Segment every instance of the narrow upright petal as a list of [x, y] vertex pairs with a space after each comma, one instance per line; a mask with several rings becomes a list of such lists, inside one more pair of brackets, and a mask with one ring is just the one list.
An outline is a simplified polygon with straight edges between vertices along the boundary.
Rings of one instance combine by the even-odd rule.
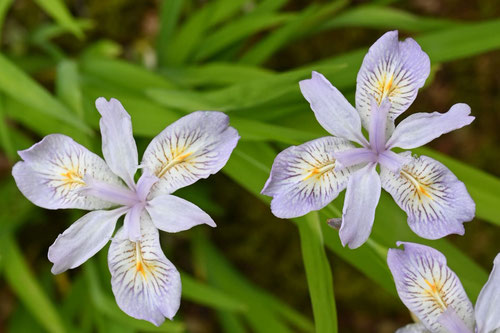
[[161, 325], [166, 317], [172, 319], [180, 306], [181, 290], [180, 274], [169, 260], [165, 257], [160, 246], [158, 230], [153, 225], [148, 214], [144, 211], [141, 220], [141, 239], [137, 242], [130, 241], [123, 228], [118, 231], [112, 240], [108, 255], [108, 263], [111, 274], [112, 289], [119, 307], [130, 316], [149, 321], [157, 326]]
[[112, 98], [108, 103], [105, 98], [101, 97], [96, 100], [96, 107], [102, 117], [100, 120], [100, 126], [102, 138], [102, 149], [105, 160], [112, 171], [123, 179], [131, 188], [135, 185], [134, 176], [138, 166], [138, 154], [136, 144], [133, 136], [131, 118], [118, 100]]
[[417, 158], [413, 158], [411, 162], [403, 166], [399, 174], [394, 173], [386, 168], [381, 166], [381, 173], [382, 187], [389, 192], [396, 202], [408, 215], [408, 223], [412, 230], [420, 236], [429, 239], [438, 239], [450, 234], [464, 234], [463, 223], [472, 220], [475, 214], [475, 205], [462, 182], [458, 180], [456, 176], [442, 164], [426, 156], [422, 156]]
[[500, 332], [500, 254], [498, 254], [494, 260], [494, 265], [487, 282], [482, 289], [477, 300], [475, 310], [476, 321], [478, 330], [477, 333], [489, 333], [499, 329]]
[[322, 74], [313, 71], [311, 79], [300, 81], [300, 88], [304, 96], [311, 106], [319, 123], [332, 135], [338, 137], [362, 144], [366, 143], [366, 139], [363, 136], [361, 130], [361, 122], [358, 114], [356, 110], [345, 98]]
[[449, 306], [438, 319], [439, 323], [450, 332], [457, 333], [475, 333], [468, 327], [466, 325], [458, 316], [453, 308], [454, 307]]
[[207, 224], [212, 227], [216, 227], [215, 223], [209, 215], [193, 203], [173, 195], [158, 195], [147, 203], [146, 208], [150, 215], [153, 223], [158, 229], [168, 232], [177, 232], [187, 230], [199, 224]]
[[271, 174], [261, 193], [273, 197], [271, 204], [271, 209], [274, 215], [281, 218], [291, 218], [304, 215], [311, 211], [321, 209], [337, 197], [340, 192], [346, 187], [349, 175], [353, 172], [351, 168], [343, 168], [337, 171], [335, 169], [336, 161], [333, 153], [353, 148], [354, 146], [344, 139], [332, 137], [323, 137], [298, 146], [289, 147], [277, 155], [272, 167]]
[[407, 307], [422, 323], [430, 331], [434, 333], [449, 333], [439, 322], [439, 317], [451, 306], [460, 319], [471, 331], [474, 325], [474, 318], [473, 307], [456, 275], [446, 264], [446, 258], [438, 251], [430, 247], [413, 243], [406, 243], [398, 242], [398, 246], [404, 244], [404, 250], [396, 249], [389, 249], [387, 261], [395, 282], [397, 291], [401, 300]]
[[378, 159], [377, 153], [371, 149], [362, 147], [364, 148], [354, 148], [334, 153], [334, 157], [337, 161], [337, 170], [340, 170], [341, 168], [355, 166], [353, 165], [372, 163], [376, 163]]
[[59, 134], [50, 134], [28, 149], [18, 152], [23, 161], [18, 162], [13, 168], [12, 173], [18, 187], [23, 194], [31, 201], [38, 206], [49, 209], [74, 208], [93, 210], [112, 207], [113, 203], [84, 194], [81, 190], [87, 186], [83, 178], [87, 177], [107, 183], [121, 185], [121, 181], [112, 172], [102, 159], [79, 144], [69, 137]]
[[395, 333], [431, 333], [430, 331], [426, 329], [425, 325], [424, 325], [421, 323], [416, 323], [414, 324], [409, 324], [403, 327], [398, 329]]
[[343, 247], [347, 245], [352, 249], [357, 248], [366, 242], [371, 232], [375, 216], [375, 211], [380, 197], [381, 189], [380, 178], [376, 171], [374, 164], [370, 164], [350, 175], [347, 187], [343, 210], [342, 223], [339, 233]]
[[388, 98], [384, 98], [379, 107], [374, 97], [372, 99], [371, 116], [369, 133], [370, 145], [372, 149], [379, 153], [385, 151], [385, 147], [387, 139], [386, 135], [387, 131], [387, 121], [388, 115], [391, 105]]
[[411, 149], [422, 146], [440, 136], [444, 134], [463, 127], [470, 124], [475, 119], [470, 114], [470, 107], [466, 104], [459, 103], [454, 105], [447, 113], [418, 113], [411, 115], [403, 120], [398, 125], [386, 145], [387, 149], [398, 147], [405, 149]]
[[121, 207], [117, 209], [108, 211], [104, 210], [94, 211], [88, 213], [75, 222], [59, 236], [49, 249], [48, 254], [49, 260], [54, 264], [51, 270], [53, 274], [58, 274], [81, 265], [99, 251], [110, 239], [113, 233], [118, 218], [126, 212], [126, 208]]
[[385, 34], [372, 45], [364, 59], [357, 77], [356, 98], [356, 108], [360, 114], [363, 126], [368, 129], [370, 124], [371, 112], [371, 102], [374, 97], [379, 105], [386, 97], [391, 103], [391, 108], [389, 112], [389, 123], [408, 108], [416, 97], [418, 89], [422, 87], [430, 72], [430, 61], [427, 55], [413, 39], [409, 38], [402, 42], [398, 42], [398, 31], [390, 31]]
[[169, 194], [180, 188], [188, 185], [217, 172], [225, 165], [237, 143], [239, 136], [236, 130], [229, 126], [229, 117], [222, 112], [208, 111], [197, 111], [181, 118], [169, 126], [153, 139], [145, 151], [141, 165], [160, 179], [153, 187], [151, 197], [160, 194]]

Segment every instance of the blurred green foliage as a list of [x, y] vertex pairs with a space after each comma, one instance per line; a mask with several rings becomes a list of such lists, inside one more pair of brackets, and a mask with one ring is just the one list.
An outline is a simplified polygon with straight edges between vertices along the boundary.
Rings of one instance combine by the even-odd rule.
[[[298, 88], [298, 81], [309, 76], [312, 70], [320, 71], [348, 96], [353, 96], [356, 75], [367, 48], [373, 41], [360, 43], [344, 40], [360, 31], [373, 31], [372, 37], [392, 28], [414, 36], [431, 58], [434, 73], [443, 63], [498, 50], [500, 45], [500, 19], [469, 21], [418, 15], [388, 1], [361, 3], [354, 1], [220, 0], [106, 1], [27, 1], [0, 0], [0, 26], [2, 30], [2, 52], [0, 56], [0, 135], [4, 171], [0, 193], [0, 271], [6, 286], [1, 288], [0, 328], [15, 332], [157, 332], [320, 332], [355, 332], [343, 318], [341, 308], [335, 306], [331, 271], [348, 264], [367, 277], [362, 283], [378, 291], [362, 296], [368, 299], [382, 295], [401, 307], [398, 313], [404, 313], [385, 262], [384, 251], [400, 240], [430, 244], [445, 253], [451, 266], [460, 277], [470, 297], [475, 300], [489, 273], [465, 253], [465, 246], [456, 246], [448, 240], [429, 241], [420, 239], [408, 229], [405, 215], [386, 194], [382, 196], [370, 242], [355, 251], [342, 248], [336, 231], [326, 226], [325, 219], [340, 215], [342, 196], [320, 212], [295, 220], [298, 230], [290, 241], [300, 247], [302, 251], [277, 253], [296, 262], [303, 258], [299, 276], [283, 275], [278, 280], [296, 279], [309, 288], [310, 304], [297, 309], [278, 297], [274, 290], [260, 287], [231, 263], [231, 246], [219, 243], [224, 237], [210, 236], [203, 227], [177, 235], [162, 235], [164, 250], [174, 263], [183, 269], [183, 304], [175, 320], [158, 327], [129, 317], [120, 311], [111, 294], [105, 249], [80, 268], [57, 276], [51, 276], [45, 252], [57, 234], [78, 217], [72, 212], [47, 212], [32, 205], [18, 192], [10, 175], [10, 167], [18, 159], [14, 151], [27, 148], [46, 134], [57, 132], [69, 135], [99, 153], [98, 116], [93, 103], [98, 96], [118, 98], [131, 115], [140, 150], [166, 126], [188, 112], [201, 109], [226, 111], [242, 138], [223, 172], [232, 181], [216, 176], [179, 193], [215, 216], [226, 217], [211, 234], [228, 232], [226, 225], [236, 224], [254, 209], [268, 211], [269, 198], [259, 195], [278, 150], [324, 135]], [[417, 151], [443, 161], [467, 186], [477, 205], [477, 218], [496, 226], [500, 225], [500, 179], [429, 148]], [[225, 212], [230, 209], [217, 200], [220, 191], [232, 191], [250, 205], [229, 218]], [[317, 57], [313, 40], [318, 40], [341, 51]], [[406, 314], [388, 326], [373, 327], [372, 332], [390, 332], [410, 319]], [[260, 230], [251, 227], [237, 234], [247, 238], [260, 237]], [[265, 252], [248, 253], [248, 262], [264, 261]], [[347, 290], [351, 287], [335, 283], [335, 290]]]

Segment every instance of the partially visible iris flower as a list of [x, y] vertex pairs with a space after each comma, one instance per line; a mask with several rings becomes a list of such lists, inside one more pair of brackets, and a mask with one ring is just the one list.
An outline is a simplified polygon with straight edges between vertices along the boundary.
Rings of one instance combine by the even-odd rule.
[[[139, 167], [137, 148], [133, 137], [131, 118], [118, 100], [98, 98], [95, 104], [102, 117], [100, 123], [104, 160], [67, 136], [59, 134], [47, 135], [42, 141], [19, 153], [23, 160], [15, 165], [12, 172], [19, 190], [31, 201], [38, 206], [49, 209], [77, 208], [91, 211], [79, 219], [60, 235], [49, 249], [48, 258], [53, 264], [52, 273], [58, 274], [82, 264], [104, 247], [107, 242], [112, 239], [108, 255], [112, 289], [119, 307], [130, 316], [160, 325], [166, 317], [172, 319], [180, 306], [181, 288], [180, 274], [165, 256], [160, 246], [158, 229], [169, 232], [179, 232], [200, 224], [216, 225], [209, 215], [193, 204], [171, 193], [219, 171], [225, 165], [239, 138], [237, 131], [228, 125], [229, 118], [221, 112], [198, 111], [183, 117], [163, 130], [148, 146]], [[117, 220], [125, 214], [123, 225], [113, 236]], [[142, 168], [142, 174], [136, 184], [134, 177], [138, 168]]]
[[456, 275], [446, 264], [446, 259], [442, 253], [428, 246], [412, 243], [399, 242], [397, 246], [404, 244], [404, 250], [396, 249], [389, 249], [387, 260], [394, 279], [399, 296], [408, 309], [417, 317], [419, 322], [415, 324], [410, 324], [400, 329], [395, 333], [500, 333], [500, 254], [496, 255], [493, 268], [488, 280], [481, 290], [474, 309], [464, 290], [460, 281]]
[[[428, 157], [416, 157], [407, 152], [398, 154], [391, 151], [395, 147], [410, 149], [421, 146], [446, 133], [469, 124], [475, 119], [470, 115], [470, 108], [465, 104], [456, 104], [446, 113], [417, 113], [409, 116], [395, 127], [394, 120], [410, 106], [430, 73], [430, 62], [427, 55], [412, 38], [399, 43], [397, 30], [385, 34], [369, 49], [357, 77], [356, 98], [356, 108], [352, 107], [340, 92], [321, 74], [313, 72], [312, 78], [300, 82], [301, 91], [310, 104], [318, 121], [332, 136], [325, 137], [285, 149], [275, 159], [270, 176], [262, 193], [273, 197], [271, 208], [275, 216], [282, 218], [294, 218], [324, 207], [337, 197], [340, 192], [347, 187], [340, 229], [341, 244], [354, 248], [361, 246], [370, 235], [382, 187], [389, 192], [397, 203], [408, 215], [408, 223], [412, 230], [420, 236], [429, 239], [437, 239], [452, 233], [464, 234], [463, 222], [472, 220], [475, 213], [475, 205], [462, 182], [442, 164]], [[369, 141], [364, 136], [361, 130], [362, 125], [369, 133]], [[380, 165], [380, 176], [375, 168]]]

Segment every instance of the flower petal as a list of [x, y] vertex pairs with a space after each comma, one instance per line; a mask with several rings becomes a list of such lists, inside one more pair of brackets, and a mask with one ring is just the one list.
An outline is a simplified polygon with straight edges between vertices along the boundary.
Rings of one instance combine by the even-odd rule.
[[402, 42], [398, 42], [398, 31], [390, 31], [378, 39], [370, 48], [364, 59], [357, 77], [356, 98], [356, 108], [360, 115], [363, 126], [369, 130], [371, 114], [371, 102], [374, 97], [379, 105], [386, 97], [390, 100], [391, 106], [388, 125], [400, 114], [406, 110], [416, 97], [418, 89], [422, 87], [430, 72], [430, 61], [427, 55], [413, 39], [409, 38]]
[[409, 324], [403, 327], [398, 329], [395, 333], [432, 333], [426, 329], [425, 325], [424, 325], [420, 323], [416, 323], [414, 324]]
[[362, 144], [366, 143], [366, 139], [362, 136], [360, 119], [356, 110], [345, 98], [322, 74], [313, 71], [311, 79], [300, 81], [300, 88], [304, 96], [311, 106], [319, 123], [332, 135]]
[[347, 245], [352, 249], [357, 248], [366, 242], [371, 232], [375, 216], [375, 211], [380, 197], [381, 189], [380, 179], [375, 168], [375, 164], [372, 163], [357, 171], [350, 176], [347, 187], [343, 210], [342, 223], [339, 234], [343, 246]]
[[445, 333], [449, 332], [439, 323], [439, 318], [448, 307], [453, 307], [457, 315], [470, 330], [474, 325], [474, 318], [473, 307], [456, 275], [446, 264], [446, 258], [438, 251], [427, 246], [413, 243], [398, 242], [398, 246], [404, 244], [404, 250], [396, 249], [389, 249], [387, 261], [395, 282], [397, 291], [401, 300], [414, 315], [433, 333]]
[[129, 187], [133, 188], [134, 184], [134, 176], [138, 166], [138, 154], [136, 144], [133, 136], [131, 118], [119, 101], [113, 98], [108, 102], [105, 98], [101, 97], [96, 100], [96, 107], [102, 117], [100, 120], [100, 126], [102, 138], [102, 149], [105, 160], [112, 171], [123, 179], [127, 183]]
[[119, 307], [126, 313], [135, 318], [149, 321], [158, 326], [162, 324], [165, 317], [172, 319], [180, 306], [181, 286], [180, 274], [163, 253], [159, 241], [159, 233], [152, 223], [148, 214], [143, 212], [141, 223], [141, 239], [137, 242], [130, 241], [123, 228], [118, 231], [112, 241], [108, 255], [108, 263], [111, 274], [112, 289]]
[[147, 203], [146, 208], [150, 215], [154, 225], [159, 229], [168, 232], [177, 232], [187, 230], [199, 224], [207, 224], [213, 227], [217, 226], [210, 216], [197, 206], [194, 204], [184, 199], [171, 195], [158, 195]]
[[494, 266], [487, 282], [482, 289], [476, 303], [475, 313], [478, 333], [489, 333], [497, 329], [500, 330], [500, 254], [498, 254], [494, 260]]
[[210, 175], [216, 173], [225, 165], [237, 143], [239, 136], [236, 130], [229, 126], [229, 117], [222, 112], [208, 111], [197, 111], [183, 117], [162, 131], [158, 136], [154, 138], [145, 151], [141, 165], [160, 179], [153, 187], [151, 197], [159, 193], [169, 194], [180, 188], [191, 184], [202, 178], [206, 178]]
[[466, 104], [460, 103], [452, 106], [450, 110], [446, 113], [441, 113], [437, 112], [431, 113], [418, 113], [411, 115], [403, 120], [398, 125], [386, 145], [387, 149], [398, 147], [405, 149], [412, 149], [423, 145], [442, 135], [470, 124], [475, 119], [470, 115], [470, 107]]
[[336, 161], [333, 153], [353, 148], [354, 146], [346, 140], [333, 137], [324, 137], [296, 146], [289, 147], [277, 155], [273, 164], [270, 176], [261, 193], [273, 197], [271, 204], [271, 209], [274, 215], [281, 218], [291, 218], [304, 215], [311, 211], [323, 208], [334, 199], [346, 187], [348, 178], [352, 171], [352, 168], [343, 168], [337, 171], [335, 167]]
[[458, 316], [454, 310], [452, 306], [449, 306], [438, 319], [438, 322], [450, 332], [457, 333], [475, 333], [470, 329], [469, 329], [462, 320]]
[[59, 134], [52, 134], [43, 138], [43, 140], [24, 151], [19, 151], [19, 154], [24, 161], [19, 162], [13, 167], [12, 174], [20, 191], [31, 201], [38, 206], [49, 209], [74, 208], [93, 210], [112, 207], [113, 203], [87, 195], [80, 191], [86, 186], [84, 176], [110, 184], [123, 185], [117, 176], [113, 174], [104, 161], [98, 156], [79, 144], [69, 137]]
[[463, 235], [464, 231], [463, 223], [472, 220], [475, 214], [475, 204], [462, 182], [457, 179], [455, 175], [442, 164], [426, 156], [421, 156], [404, 165], [398, 175], [381, 166], [381, 173], [382, 187], [391, 194], [396, 202], [408, 215], [408, 223], [412, 230], [420, 236], [429, 239], [437, 239], [453, 233]]
[[100, 250], [110, 239], [113, 233], [118, 218], [126, 212], [126, 208], [121, 207], [117, 209], [108, 211], [102, 210], [89, 212], [75, 222], [59, 236], [49, 249], [48, 254], [48, 259], [54, 264], [51, 270], [53, 274], [58, 274], [81, 265]]

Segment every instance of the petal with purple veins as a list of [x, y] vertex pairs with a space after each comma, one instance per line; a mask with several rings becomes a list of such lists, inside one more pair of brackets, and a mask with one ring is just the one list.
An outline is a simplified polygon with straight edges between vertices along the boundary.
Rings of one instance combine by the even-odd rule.
[[395, 129], [391, 137], [388, 141], [386, 146], [389, 150], [394, 147], [399, 147], [405, 149], [412, 149], [423, 145], [442, 135], [470, 124], [475, 119], [470, 114], [470, 107], [466, 104], [460, 103], [452, 106], [448, 112], [444, 113], [435, 112], [433, 113], [419, 113], [413, 114], [401, 121]]
[[500, 332], [500, 254], [498, 254], [494, 260], [494, 266], [487, 282], [482, 289], [477, 299], [475, 311], [478, 333]]
[[418, 89], [422, 87], [430, 72], [430, 61], [427, 55], [413, 39], [409, 38], [399, 43], [397, 31], [390, 31], [378, 39], [370, 48], [364, 59], [357, 77], [356, 98], [356, 108], [360, 115], [363, 126], [369, 130], [371, 114], [371, 102], [374, 97], [379, 105], [387, 97], [391, 103], [388, 125], [392, 125], [392, 121], [400, 114], [406, 110], [416, 97]]
[[100, 120], [100, 126], [102, 138], [102, 149], [105, 160], [112, 171], [123, 179], [129, 187], [134, 188], [134, 176], [138, 166], [138, 154], [136, 144], [133, 136], [131, 118], [119, 101], [113, 98], [108, 102], [105, 98], [101, 97], [96, 100], [96, 107], [102, 117]]
[[409, 324], [403, 327], [398, 329], [395, 333], [433, 333], [426, 329], [426, 326], [421, 323], [415, 323], [413, 324]]
[[398, 242], [398, 246], [403, 243], [405, 249], [389, 249], [387, 261], [395, 282], [397, 291], [401, 300], [429, 331], [437, 333], [448, 333], [447, 329], [440, 324], [439, 319], [444, 312], [451, 306], [454, 310], [458, 318], [471, 330], [474, 325], [474, 318], [473, 307], [455, 273], [447, 266], [445, 256], [438, 251], [427, 246], [413, 243], [404, 243]]
[[302, 93], [311, 106], [319, 123], [323, 126], [324, 129], [334, 136], [363, 144], [367, 142], [363, 136], [361, 130], [361, 122], [358, 114], [355, 109], [346, 99], [322, 74], [313, 71], [311, 79], [300, 81], [300, 88]]
[[225, 165], [237, 143], [239, 136], [236, 130], [229, 126], [229, 117], [222, 112], [208, 111], [197, 111], [183, 117], [169, 126], [153, 139], [145, 151], [141, 165], [146, 170], [160, 179], [153, 187], [149, 199], [159, 194], [169, 194], [180, 188], [184, 187], [217, 172]]
[[421, 237], [429, 239], [438, 239], [450, 234], [464, 234], [464, 228], [463, 223], [472, 220], [475, 214], [475, 204], [466, 189], [464, 184], [448, 169], [442, 164], [426, 156], [421, 156], [417, 158], [412, 158], [411, 162], [404, 165], [398, 175], [384, 167], [381, 167], [381, 173], [382, 187], [389, 192], [396, 202], [408, 214], [408, 223], [411, 229]]
[[125, 187], [117, 176], [113, 174], [102, 158], [91, 152], [69, 137], [59, 134], [52, 134], [47, 136], [27, 150], [19, 151], [19, 155], [24, 159], [13, 167], [12, 174], [20, 191], [31, 201], [38, 206], [49, 209], [76, 208], [90, 210], [108, 208], [115, 204], [86, 194], [82, 191], [87, 185], [83, 178], [88, 178], [117, 186]]
[[274, 215], [281, 218], [291, 218], [304, 215], [311, 211], [321, 209], [337, 197], [340, 192], [346, 187], [349, 176], [353, 168], [344, 168], [335, 171], [336, 161], [334, 153], [354, 148], [354, 146], [346, 140], [333, 137], [324, 137], [296, 146], [289, 147], [277, 155], [272, 166], [271, 174], [261, 193], [273, 197], [271, 204], [271, 209]]
[[148, 214], [144, 211], [141, 220], [141, 239], [137, 242], [131, 242], [122, 227], [114, 236], [108, 254], [108, 263], [111, 274], [112, 289], [119, 307], [126, 313], [135, 318], [149, 321], [157, 326], [161, 325], [166, 317], [172, 319], [179, 308], [181, 295], [181, 282], [179, 272], [165, 256], [162, 251], [159, 241], [159, 233], [152, 223]]

